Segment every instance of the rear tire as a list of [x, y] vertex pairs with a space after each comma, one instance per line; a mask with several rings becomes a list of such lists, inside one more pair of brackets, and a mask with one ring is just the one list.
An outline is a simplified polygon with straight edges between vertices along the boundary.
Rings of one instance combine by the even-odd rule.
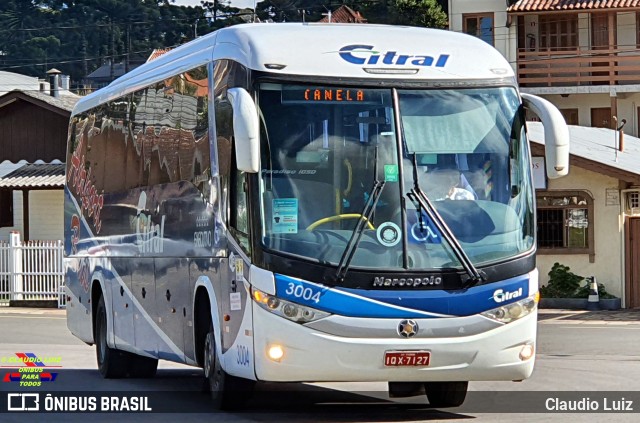
[[466, 397], [468, 386], [468, 381], [462, 382], [430, 382], [424, 383], [425, 392], [430, 405], [435, 408], [457, 407], [462, 405]]
[[128, 365], [129, 369], [129, 376], [132, 378], [153, 378], [157, 371], [158, 359], [151, 358], [131, 353], [129, 353], [129, 361]]
[[213, 326], [210, 326], [209, 332], [207, 333], [204, 344], [204, 367], [205, 377], [208, 384], [214, 405], [217, 409], [226, 410], [238, 409], [244, 405], [251, 393], [255, 382], [250, 380], [229, 375], [223, 370], [218, 356], [217, 356]]
[[121, 378], [126, 376], [128, 370], [127, 355], [125, 352], [115, 349], [110, 348], [107, 343], [107, 324], [106, 309], [103, 296], [100, 297], [96, 311], [95, 326], [94, 334], [95, 332], [96, 355], [98, 368], [103, 378]]

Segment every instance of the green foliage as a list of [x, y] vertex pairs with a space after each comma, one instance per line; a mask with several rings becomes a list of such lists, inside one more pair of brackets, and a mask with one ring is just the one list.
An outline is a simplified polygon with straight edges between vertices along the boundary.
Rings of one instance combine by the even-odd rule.
[[540, 288], [540, 293], [543, 298], [573, 298], [580, 285], [581, 281], [585, 278], [571, 272], [569, 267], [556, 262], [548, 274], [549, 276], [549, 284]]
[[448, 17], [436, 0], [396, 0], [395, 5], [402, 17], [407, 20], [405, 24], [409, 25], [434, 28], [446, 28], [448, 24]]
[[[110, 60], [116, 63], [125, 62], [133, 66], [145, 61], [153, 49], [177, 46], [214, 30], [223, 24], [215, 24], [207, 16], [207, 9], [202, 7], [189, 7], [175, 6], [171, 0], [75, 0], [2, 0], [0, 15], [0, 70], [40, 77], [44, 77], [47, 70], [54, 67], [71, 76], [72, 81], [79, 82], [87, 75]], [[238, 23], [239, 20], [227, 19], [225, 24]], [[225, 12], [238, 9], [223, 6]]]
[[[0, 0], [0, 70], [44, 78], [47, 70], [54, 67], [71, 76], [72, 83], [79, 83], [89, 74], [107, 62], [124, 63], [130, 68], [145, 61], [153, 49], [174, 47], [220, 28], [253, 20], [254, 10], [231, 7], [229, 0], [202, 0], [197, 7], [176, 6], [172, 0]], [[437, 0], [258, 0], [255, 11], [261, 21], [286, 22], [297, 21], [318, 22], [328, 10], [334, 11], [344, 4], [361, 13], [369, 23], [418, 26], [445, 28], [448, 18]]]
[[[590, 291], [590, 282], [587, 278], [586, 284], [578, 289], [575, 293], [574, 298], [588, 298]], [[598, 293], [600, 299], [608, 299], [617, 298], [613, 295], [608, 293], [605, 287], [602, 283], [598, 283]]]
[[[541, 286], [540, 291], [541, 297], [546, 298], [588, 298], [590, 290], [589, 284], [590, 280], [571, 272], [569, 267], [556, 262], [548, 274], [549, 276], [549, 283], [545, 286]], [[598, 291], [600, 299], [617, 298], [606, 291], [604, 285], [600, 283], [598, 286]], [[585, 284], [581, 286], [583, 280]]]

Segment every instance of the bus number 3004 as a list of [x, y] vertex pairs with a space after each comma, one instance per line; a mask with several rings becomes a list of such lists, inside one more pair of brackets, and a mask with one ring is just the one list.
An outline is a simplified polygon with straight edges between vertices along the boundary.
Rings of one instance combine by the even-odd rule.
[[316, 291], [309, 287], [305, 287], [299, 284], [289, 283], [286, 292], [286, 294], [297, 298], [301, 298], [307, 301], [313, 301], [316, 303], [320, 303], [320, 291]]

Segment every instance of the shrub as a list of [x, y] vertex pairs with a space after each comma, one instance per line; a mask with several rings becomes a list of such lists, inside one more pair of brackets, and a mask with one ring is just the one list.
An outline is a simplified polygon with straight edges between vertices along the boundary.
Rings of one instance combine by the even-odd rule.
[[[543, 298], [588, 298], [590, 290], [589, 284], [590, 280], [571, 272], [569, 267], [556, 262], [548, 274], [549, 276], [549, 284], [540, 288], [540, 293]], [[606, 291], [604, 285], [600, 283], [598, 286], [598, 291], [600, 299], [617, 298]], [[584, 280], [585, 284], [581, 286]]]
[[548, 274], [549, 276], [549, 282], [547, 285], [540, 288], [540, 293], [543, 298], [573, 298], [580, 285], [581, 281], [585, 278], [571, 272], [569, 267], [556, 262]]

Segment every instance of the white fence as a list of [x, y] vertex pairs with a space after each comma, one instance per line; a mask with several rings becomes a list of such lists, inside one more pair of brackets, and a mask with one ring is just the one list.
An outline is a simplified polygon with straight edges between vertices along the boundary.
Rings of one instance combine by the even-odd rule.
[[8, 305], [11, 300], [57, 300], [59, 309], [66, 305], [64, 293], [63, 248], [63, 241], [32, 241], [22, 242], [18, 233], [12, 233], [8, 242], [0, 241], [0, 305]]

